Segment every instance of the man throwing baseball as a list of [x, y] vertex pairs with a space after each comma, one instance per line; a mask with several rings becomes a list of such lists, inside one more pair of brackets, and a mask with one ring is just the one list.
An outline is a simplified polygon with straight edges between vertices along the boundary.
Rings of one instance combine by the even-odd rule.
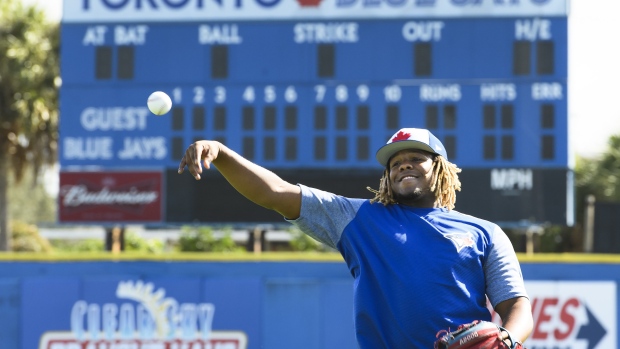
[[[212, 163], [236, 190], [255, 203], [276, 211], [308, 235], [340, 251], [354, 279], [354, 304], [356, 337], [360, 347], [369, 349], [434, 348], [441, 330], [456, 330], [459, 326], [476, 321], [491, 321], [491, 316], [487, 308], [487, 298], [503, 322], [497, 348], [515, 348], [530, 335], [533, 324], [530, 303], [525, 289], [520, 267], [513, 248], [506, 235], [496, 224], [455, 211], [456, 190], [460, 190], [459, 169], [449, 161], [442, 143], [426, 129], [405, 128], [397, 132], [376, 154], [377, 160], [385, 169], [374, 198], [370, 200], [344, 197], [299, 184], [288, 183], [272, 172], [253, 163], [216, 141], [198, 141], [188, 148], [179, 166], [179, 174], [187, 166], [193, 177], [199, 181], [203, 166], [208, 169]], [[467, 340], [477, 337], [478, 333], [464, 335]]]

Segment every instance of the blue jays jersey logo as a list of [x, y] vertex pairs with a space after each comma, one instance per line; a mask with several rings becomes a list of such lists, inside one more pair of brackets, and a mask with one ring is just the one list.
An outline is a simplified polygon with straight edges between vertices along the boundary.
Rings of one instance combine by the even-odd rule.
[[463, 233], [453, 233], [444, 235], [447, 239], [451, 240], [455, 246], [458, 254], [462, 249], [466, 247], [473, 246], [474, 244], [474, 238], [472, 233], [470, 232], [467, 232]]

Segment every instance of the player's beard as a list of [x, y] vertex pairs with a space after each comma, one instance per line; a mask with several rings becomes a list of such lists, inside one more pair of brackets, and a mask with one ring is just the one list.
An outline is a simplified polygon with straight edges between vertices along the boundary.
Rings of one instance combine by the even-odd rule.
[[415, 188], [414, 191], [403, 194], [401, 193], [393, 193], [394, 197], [395, 200], [400, 203], [409, 203], [414, 202], [421, 198], [423, 195], [423, 191], [419, 188]]

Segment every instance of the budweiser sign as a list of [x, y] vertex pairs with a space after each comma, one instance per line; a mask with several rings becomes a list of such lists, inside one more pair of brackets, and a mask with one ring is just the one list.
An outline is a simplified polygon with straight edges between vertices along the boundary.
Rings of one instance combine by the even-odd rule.
[[62, 172], [60, 176], [59, 205], [59, 221], [65, 222], [157, 222], [162, 220], [161, 208], [162, 202], [162, 175], [158, 172], [87, 172], [83, 173], [71, 172]]
[[159, 195], [158, 191], [139, 191], [136, 187], [132, 187], [127, 191], [111, 191], [109, 188], [105, 187], [98, 191], [90, 191], [86, 185], [68, 185], [62, 188], [63, 193], [64, 191], [63, 206], [69, 206], [92, 205], [101, 205], [126, 204], [130, 205], [143, 204], [148, 204], [153, 202], [158, 199]]

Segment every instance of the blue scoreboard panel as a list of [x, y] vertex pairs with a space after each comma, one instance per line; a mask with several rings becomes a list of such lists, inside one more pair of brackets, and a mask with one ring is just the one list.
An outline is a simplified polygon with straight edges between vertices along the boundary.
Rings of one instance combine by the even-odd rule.
[[[450, 160], [462, 168], [463, 191], [457, 195], [457, 210], [504, 223], [527, 221], [572, 224], [572, 177], [569, 167], [567, 101], [567, 0], [230, 0], [98, 0], [66, 1], [62, 25], [61, 149], [60, 160], [62, 171], [160, 171], [165, 174], [163, 223], [208, 222], [279, 222], [281, 217], [245, 201], [213, 170], [200, 182], [175, 172], [187, 146], [197, 139], [218, 139], [249, 159], [274, 171], [287, 179], [345, 195], [371, 197], [366, 186], [377, 187], [382, 170], [374, 158], [375, 151], [401, 127], [429, 128], [446, 146]], [[169, 114], [157, 117], [146, 109], [147, 96], [158, 89], [170, 94], [174, 106]]]

